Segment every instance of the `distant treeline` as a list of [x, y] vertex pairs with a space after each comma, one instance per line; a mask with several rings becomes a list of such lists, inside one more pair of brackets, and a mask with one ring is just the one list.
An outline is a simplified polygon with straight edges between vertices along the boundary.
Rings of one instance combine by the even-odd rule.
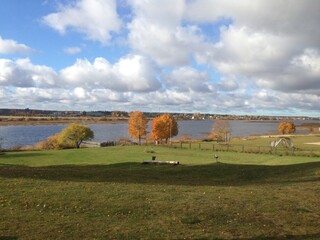
[[[0, 116], [8, 116], [31, 117], [105, 117], [124, 118], [128, 118], [131, 112], [121, 111], [70, 111], [48, 110], [39, 110], [26, 108], [24, 109], [14, 109], [4, 108], [0, 110]], [[320, 120], [320, 117], [294, 116], [265, 116], [243, 115], [220, 114], [198, 113], [173, 113], [169, 113], [174, 116], [178, 120], [212, 120], [216, 119], [237, 120], [267, 121], [272, 121], [295, 120]], [[144, 114], [147, 118], [152, 119], [164, 113], [162, 112], [144, 112]]]
[[128, 117], [129, 115], [130, 114], [124, 111], [72, 111], [68, 111], [46, 110], [38, 110], [26, 108], [27, 109], [0, 109], [0, 116], [21, 116], [26, 117], [24, 116], [35, 117], [80, 117], [84, 116], [97, 117]]

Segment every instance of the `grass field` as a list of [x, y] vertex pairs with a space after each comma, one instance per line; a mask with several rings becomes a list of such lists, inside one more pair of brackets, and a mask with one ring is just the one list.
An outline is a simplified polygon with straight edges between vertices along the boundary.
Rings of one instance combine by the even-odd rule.
[[[0, 239], [310, 239], [320, 239], [320, 157], [312, 157], [226, 152], [218, 152], [219, 163], [215, 162], [212, 151], [145, 146], [118, 146], [114, 147], [52, 151], [10, 152], [0, 155]], [[173, 160], [181, 162], [180, 166], [162, 165], [145, 165], [140, 163], [145, 159], [150, 159], [154, 155], [160, 160]]]
[[[222, 142], [219, 143], [215, 142], [186, 142], [181, 144], [180, 142], [175, 142], [171, 144], [172, 147], [190, 149], [214, 150], [219, 151], [232, 151], [236, 152], [257, 153], [270, 153], [271, 148], [270, 145], [271, 141], [276, 141], [280, 138], [273, 136], [268, 137], [254, 136], [246, 139], [240, 138], [232, 138], [230, 142], [226, 144]], [[279, 144], [276, 151], [272, 151], [272, 154], [285, 155], [311, 156], [313, 157], [320, 156], [320, 134], [316, 135], [306, 135], [302, 136], [296, 135], [290, 136], [295, 148], [291, 149]]]

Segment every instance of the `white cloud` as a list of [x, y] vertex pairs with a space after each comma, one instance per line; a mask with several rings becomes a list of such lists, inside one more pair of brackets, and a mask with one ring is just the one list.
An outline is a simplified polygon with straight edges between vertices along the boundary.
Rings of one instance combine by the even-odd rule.
[[92, 89], [92, 90], [79, 87], [67, 89], [55, 88], [50, 89], [46, 88], [37, 88], [33, 87], [27, 88], [15, 87], [17, 88], [5, 87], [0, 90], [0, 102], [2, 107], [25, 108], [26, 106], [39, 109], [47, 109], [74, 110], [78, 109], [83, 110], [92, 110], [92, 107], [104, 110], [106, 109], [106, 104], [111, 106], [108, 110], [116, 109], [119, 110], [124, 104], [128, 104], [132, 99], [133, 95], [130, 93], [119, 93], [106, 89]]
[[0, 35], [0, 54], [16, 54], [14, 53], [23, 54], [27, 54], [32, 52], [33, 51], [31, 48], [24, 44], [18, 43], [16, 41], [9, 39], [3, 39]]
[[310, 48], [304, 51], [304, 53], [299, 56], [297, 56], [291, 61], [292, 65], [309, 72], [312, 75], [319, 77], [320, 73], [320, 54], [319, 50]]
[[[313, 94], [319, 87], [319, 76], [315, 69], [319, 66], [317, 60], [317, 53], [320, 49], [320, 31], [317, 31], [317, 24], [320, 20], [318, 12], [320, 5], [312, 1], [299, 1], [291, 0], [281, 3], [273, 0], [269, 1], [258, 0], [254, 2], [248, 0], [240, 1], [232, 0], [228, 1], [216, 0], [200, 0], [198, 1], [180, 1], [167, 3], [147, 1], [130, 1], [133, 8], [134, 17], [128, 25], [130, 46], [141, 53], [150, 57], [162, 66], [190, 65], [190, 60], [194, 57], [197, 63], [203, 65], [209, 64], [219, 74], [221, 79], [216, 87], [222, 91], [232, 92], [241, 89], [247, 92], [259, 87], [286, 92], [301, 92]], [[209, 85], [205, 85], [200, 81], [194, 81], [195, 77], [183, 71], [191, 67], [181, 66], [166, 74], [164, 81], [166, 87], [182, 92], [198, 88], [198, 91]], [[230, 24], [220, 28], [219, 36], [213, 37], [210, 32], [204, 32], [201, 24], [214, 24], [220, 22]], [[219, 39], [215, 43], [212, 39]], [[310, 48], [313, 52], [311, 57]], [[183, 78], [187, 80], [179, 80]]]
[[278, 90], [284, 92], [295, 92], [316, 94], [320, 95], [320, 58], [320, 54], [318, 50], [314, 49], [307, 49], [301, 54], [293, 57], [290, 63], [284, 68], [282, 72], [275, 73], [269, 76], [263, 76], [257, 81], [257, 85], [261, 87], [273, 89]]
[[273, 111], [278, 113], [282, 113], [282, 115], [295, 113], [301, 114], [302, 110], [306, 112], [312, 113], [312, 111], [314, 116], [315, 113], [320, 111], [320, 107], [319, 103], [320, 99], [320, 96], [315, 94], [293, 93], [286, 93], [277, 91], [269, 90], [261, 90], [252, 93], [252, 100], [250, 104], [252, 109], [253, 110], [259, 108], [261, 112], [262, 109], [269, 111]]
[[271, 32], [277, 35], [288, 35], [299, 36], [309, 43], [319, 43], [320, 32], [315, 30], [320, 20], [319, 12], [320, 6], [318, 2], [313, 0], [306, 0], [302, 1], [292, 0], [283, 1], [271, 0], [266, 1], [264, 0], [240, 0], [242, 1], [234, 0], [198, 0], [196, 1], [188, 1], [185, 14], [186, 18], [192, 21], [201, 22], [214, 22], [222, 18], [231, 19], [234, 26], [245, 26], [251, 29], [262, 31]]
[[78, 87], [74, 89], [74, 93], [75, 97], [77, 97], [79, 99], [84, 99], [88, 97], [88, 95], [86, 93], [85, 89], [81, 87]]
[[245, 27], [238, 28], [231, 26], [230, 28], [221, 30], [221, 38], [219, 42], [212, 46], [208, 55], [208, 61], [212, 63], [219, 71], [225, 74], [237, 74], [251, 76], [258, 74], [281, 71], [287, 63], [287, 59], [292, 55], [292, 50], [287, 38], [278, 36], [265, 32], [259, 32], [250, 30]]
[[15, 61], [8, 59], [0, 59], [0, 85], [6, 86], [10, 85], [20, 87], [52, 87], [56, 86], [59, 79], [58, 75], [52, 68], [42, 65], [35, 65], [31, 63], [30, 59], [26, 58], [27, 59], [19, 59]]
[[107, 89], [94, 89], [91, 91], [91, 95], [94, 96], [94, 97], [97, 102], [104, 103], [112, 102], [117, 103], [123, 103], [127, 102], [128, 103], [133, 95], [133, 93], [129, 92], [117, 92]]
[[175, 89], [180, 92], [186, 92], [190, 91], [201, 92], [207, 92], [213, 90], [213, 86], [209, 83], [209, 77], [208, 73], [204, 71], [202, 72], [196, 70], [196, 69], [189, 67], [179, 67], [166, 74], [163, 76], [163, 80], [165, 83], [167, 88], [171, 89]]
[[139, 92], [154, 91], [160, 88], [160, 83], [157, 78], [157, 68], [146, 58], [139, 55], [130, 55], [120, 59], [113, 65], [103, 58], [96, 58], [92, 64], [87, 59], [78, 59], [75, 64], [62, 70], [61, 71], [61, 78], [65, 80], [67, 84], [75, 86], [84, 86], [87, 88], [105, 88], [120, 92], [124, 92], [128, 91]]
[[219, 88], [219, 90], [226, 91], [234, 91], [238, 89], [239, 88], [239, 84], [238, 83], [235, 79], [231, 78], [226, 78], [228, 79], [222, 78], [218, 84]]
[[110, 0], [107, 1], [103, 0], [81, 0], [72, 3], [71, 5], [60, 6], [59, 11], [48, 15], [43, 18], [43, 22], [54, 29], [63, 34], [69, 29], [85, 34], [88, 39], [101, 42], [102, 44], [106, 44], [111, 38], [111, 32], [116, 32], [120, 30], [121, 26], [121, 21], [117, 14], [116, 9], [116, 0]]
[[183, 0], [175, 1], [165, 0], [167, 1], [130, 1], [132, 5], [135, 16], [132, 21], [128, 24], [129, 34], [128, 38], [131, 47], [139, 52], [152, 58], [161, 66], [178, 65], [188, 64], [190, 59], [190, 55], [199, 48], [202, 42], [202, 38], [200, 29], [194, 25], [189, 24], [184, 26], [181, 25], [185, 4]]
[[5, 99], [6, 95], [6, 92], [4, 88], [1, 88], [0, 91], [0, 99]]
[[128, 0], [129, 4], [131, 4], [134, 13], [136, 18], [141, 18], [146, 19], [153, 23], [153, 24], [157, 24], [170, 29], [174, 29], [178, 25], [179, 25], [184, 13], [185, 9], [185, 0], [174, 0], [176, 1], [168, 0], [163, 0], [160, 2], [156, 1], [142, 0]]
[[123, 82], [127, 84], [127, 89], [131, 91], [136, 91], [140, 92], [157, 90], [161, 86], [157, 78], [157, 74], [158, 70], [155, 65], [152, 64], [149, 59], [138, 55], [131, 55], [124, 58], [122, 58], [114, 65], [114, 69], [115, 73], [118, 77], [119, 81]]
[[130, 101], [133, 106], [143, 106], [143, 108], [148, 110], [151, 111], [172, 111], [175, 109], [178, 104], [179, 108], [179, 111], [184, 111], [182, 110], [186, 109], [191, 107], [189, 106], [193, 104], [193, 97], [189, 93], [187, 94], [183, 92], [179, 92], [175, 90], [166, 90], [162, 91], [158, 91], [151, 93], [138, 94], [134, 94], [131, 98]]
[[30, 88], [23, 88], [19, 87], [15, 89], [15, 95], [21, 99], [23, 101], [29, 101], [27, 100], [37, 101], [52, 100], [53, 96], [52, 91], [39, 88], [32, 87]]
[[274, 0], [266, 1], [260, 0], [252, 1], [248, 0], [240, 1], [232, 0], [228, 1], [216, 0], [188, 1], [185, 14], [186, 19], [195, 23], [216, 23], [224, 19], [229, 19], [228, 26], [221, 27], [218, 42], [210, 42], [205, 45], [205, 50], [196, 53], [196, 59], [198, 63], [209, 64], [221, 74], [223, 78], [227, 79], [235, 76], [241, 87], [246, 87], [249, 91], [253, 88], [260, 88], [271, 89], [283, 92], [311, 94], [319, 94], [320, 87], [319, 78], [319, 72], [320, 32], [318, 27], [320, 6], [318, 2], [310, 0], [304, 1], [289, 0], [280, 3]]
[[188, 58], [191, 52], [188, 48], [188, 44], [186, 40], [179, 37], [179, 33], [186, 32], [187, 30], [186, 28], [178, 27], [174, 32], [164, 27], [155, 24], [151, 24], [148, 19], [135, 19], [129, 26], [130, 32], [129, 36], [129, 40], [131, 47], [148, 56], [152, 57], [158, 64], [163, 66], [176, 65], [188, 64], [189, 59]]
[[77, 87], [88, 89], [109, 89], [118, 92], [145, 92], [154, 91], [162, 87], [158, 79], [159, 69], [148, 59], [139, 55], [129, 55], [122, 58], [117, 62], [113, 64], [109, 63], [106, 59], [100, 57], [95, 59], [92, 63], [85, 59], [79, 59], [72, 65], [63, 69], [58, 73], [51, 68], [43, 65], [35, 65], [28, 59], [18, 59], [15, 61], [8, 59], [0, 59], [0, 85], [27, 88], [37, 87], [42, 88], [76, 88], [77, 95], [80, 96], [81, 91]]
[[69, 48], [65, 48], [63, 49], [66, 54], [73, 55], [80, 53], [82, 50], [80, 47], [67, 47]]

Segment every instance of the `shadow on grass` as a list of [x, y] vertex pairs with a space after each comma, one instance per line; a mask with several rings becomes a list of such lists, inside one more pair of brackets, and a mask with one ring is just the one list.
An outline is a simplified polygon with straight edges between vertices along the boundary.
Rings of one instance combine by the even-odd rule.
[[[278, 236], [268, 237], [262, 237], [264, 236], [259, 237], [247, 238], [236, 238], [239, 240], [319, 240], [320, 238], [320, 233], [316, 234], [312, 234], [300, 235], [290, 235], [282, 236], [276, 237]], [[224, 239], [218, 238], [210, 238], [212, 240], [222, 240]], [[204, 240], [209, 238], [198, 238]]]
[[34, 151], [35, 152], [30, 153], [32, 152], [16, 152], [8, 154], [6, 152], [2, 152], [0, 155], [0, 160], [2, 156], [3, 157], [7, 159], [13, 158], [14, 159], [19, 158], [32, 157], [47, 156], [51, 154], [47, 153], [46, 153], [39, 151], [38, 152]]
[[18, 238], [19, 237], [5, 236], [0, 236], [0, 240], [17, 240]]
[[240, 239], [243, 240], [290, 240], [288, 239], [293, 240], [319, 240], [320, 238], [320, 233], [316, 234], [312, 234], [300, 235], [291, 235], [276, 237], [258, 237], [246, 239]]
[[67, 165], [40, 167], [33, 167], [6, 165], [0, 165], [0, 177], [9, 178], [21, 178], [40, 179], [58, 181], [93, 182], [133, 183], [144, 184], [156, 184], [179, 185], [200, 186], [221, 185], [234, 186], [251, 184], [278, 183], [313, 182], [320, 182], [320, 161], [313, 163], [308, 163], [292, 165], [280, 166], [245, 165], [229, 164], [222, 163], [205, 165], [182, 165], [178, 166], [158, 165], [148, 165], [137, 163], [122, 163], [107, 165]]

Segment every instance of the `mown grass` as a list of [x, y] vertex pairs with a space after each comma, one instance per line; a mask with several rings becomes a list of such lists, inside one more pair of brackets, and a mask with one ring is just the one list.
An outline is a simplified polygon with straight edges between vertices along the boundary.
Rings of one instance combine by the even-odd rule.
[[288, 155], [309, 156], [313, 157], [320, 156], [320, 145], [310, 144], [311, 143], [320, 142], [320, 135], [308, 135], [300, 136], [292, 136], [290, 137], [294, 145], [294, 149], [290, 149], [280, 144], [276, 150], [271, 150], [270, 143], [279, 139], [278, 137], [262, 137], [240, 138], [231, 138], [231, 140], [227, 145], [223, 142], [189, 142], [185, 143], [177, 142], [172, 143], [171, 146], [177, 148], [210, 150], [214, 149], [216, 151], [231, 151], [235, 152], [256, 153], [268, 153], [282, 155]]
[[[320, 209], [320, 158], [224, 152], [219, 152], [219, 163], [216, 163], [211, 151], [178, 149], [158, 147], [119, 146], [117, 147], [81, 149], [72, 150], [6, 153], [0, 156], [0, 239], [319, 239]], [[145, 165], [140, 163], [145, 159], [150, 159], [153, 154], [160, 160], [173, 160], [180, 161], [181, 165], [177, 166], [165, 165]]]

